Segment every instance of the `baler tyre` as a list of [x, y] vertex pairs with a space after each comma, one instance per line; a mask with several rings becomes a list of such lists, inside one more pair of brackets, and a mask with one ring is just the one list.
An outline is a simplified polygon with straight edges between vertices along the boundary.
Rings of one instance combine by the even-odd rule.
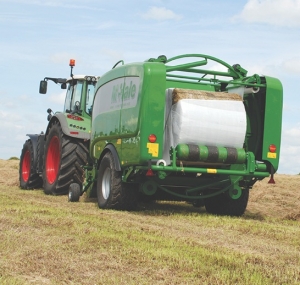
[[24, 144], [21, 153], [19, 169], [19, 174], [20, 188], [25, 189], [34, 189], [41, 188], [42, 186], [42, 180], [41, 178], [36, 171], [36, 169], [34, 159], [34, 152], [32, 143], [30, 139], [28, 139]]
[[224, 216], [234, 216], [238, 217], [243, 215], [246, 209], [248, 203], [249, 195], [249, 190], [250, 189], [246, 188], [242, 190], [241, 196], [237, 199], [232, 199], [229, 195], [228, 191], [216, 196], [204, 199], [204, 204], [207, 212], [211, 214], [219, 215]]
[[51, 125], [46, 139], [44, 151], [43, 184], [45, 194], [59, 195], [68, 194], [69, 187], [72, 182], [78, 183], [81, 188], [84, 178], [84, 171], [82, 166], [87, 164], [88, 160], [88, 149], [81, 139], [78, 139], [66, 136], [62, 131], [62, 129], [58, 121], [54, 121]]
[[80, 190], [80, 185], [77, 183], [71, 183], [69, 187], [68, 201], [71, 202], [78, 202], [80, 198], [81, 191]]
[[134, 210], [137, 205], [136, 191], [128, 185], [128, 187], [122, 180], [122, 172], [115, 169], [114, 164], [114, 160], [112, 154], [109, 152], [104, 155], [101, 161], [98, 171], [97, 180], [97, 199], [99, 208], [105, 209], [126, 210]]

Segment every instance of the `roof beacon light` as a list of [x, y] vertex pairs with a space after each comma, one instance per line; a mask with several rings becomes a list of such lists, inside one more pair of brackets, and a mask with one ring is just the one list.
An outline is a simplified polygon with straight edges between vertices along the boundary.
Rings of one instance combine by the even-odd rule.
[[75, 65], [75, 59], [70, 59], [69, 66], [74, 67]]

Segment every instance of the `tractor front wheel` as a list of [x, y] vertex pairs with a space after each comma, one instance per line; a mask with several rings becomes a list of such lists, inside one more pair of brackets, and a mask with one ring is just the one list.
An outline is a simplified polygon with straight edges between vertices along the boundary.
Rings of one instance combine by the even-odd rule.
[[77, 183], [71, 183], [69, 187], [68, 201], [71, 202], [78, 202], [80, 198], [81, 191], [80, 189], [80, 185]]

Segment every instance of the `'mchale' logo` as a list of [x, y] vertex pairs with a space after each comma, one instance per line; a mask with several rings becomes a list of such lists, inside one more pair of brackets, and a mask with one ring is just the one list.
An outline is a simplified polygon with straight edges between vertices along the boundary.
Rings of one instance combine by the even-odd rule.
[[134, 99], [136, 95], [136, 86], [131, 80], [129, 85], [126, 85], [126, 82], [119, 84], [113, 86], [112, 92], [111, 103], [117, 103], [126, 101]]

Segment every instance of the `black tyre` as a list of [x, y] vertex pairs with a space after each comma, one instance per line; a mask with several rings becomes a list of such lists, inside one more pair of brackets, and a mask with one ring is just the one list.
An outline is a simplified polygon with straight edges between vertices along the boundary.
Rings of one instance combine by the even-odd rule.
[[100, 163], [97, 179], [97, 199], [99, 208], [107, 209], [126, 210], [134, 210], [137, 205], [136, 190], [122, 182], [122, 175], [121, 171], [116, 171], [114, 165], [113, 155], [109, 152], [104, 155], [104, 156]]
[[20, 188], [25, 189], [34, 189], [41, 188], [42, 186], [42, 180], [41, 178], [36, 171], [36, 163], [34, 160], [33, 147], [32, 143], [30, 139], [29, 139], [24, 143], [20, 158], [19, 174]]
[[59, 122], [55, 121], [51, 126], [47, 135], [44, 150], [43, 179], [43, 186], [45, 194], [49, 194], [58, 195], [67, 194], [69, 189], [70, 184], [74, 182], [79, 184], [81, 188], [84, 178], [84, 171], [82, 166], [87, 164], [88, 158], [88, 148], [81, 139], [77, 139], [67, 136], [63, 133]]
[[246, 209], [248, 203], [249, 195], [249, 189], [243, 189], [241, 195], [238, 199], [232, 199], [227, 191], [219, 195], [210, 198], [204, 199], [204, 204], [207, 212], [213, 214], [219, 215], [238, 216], [242, 216], [244, 213]]
[[68, 201], [71, 202], [78, 202], [80, 198], [81, 191], [80, 190], [80, 185], [77, 183], [71, 183], [69, 187]]

